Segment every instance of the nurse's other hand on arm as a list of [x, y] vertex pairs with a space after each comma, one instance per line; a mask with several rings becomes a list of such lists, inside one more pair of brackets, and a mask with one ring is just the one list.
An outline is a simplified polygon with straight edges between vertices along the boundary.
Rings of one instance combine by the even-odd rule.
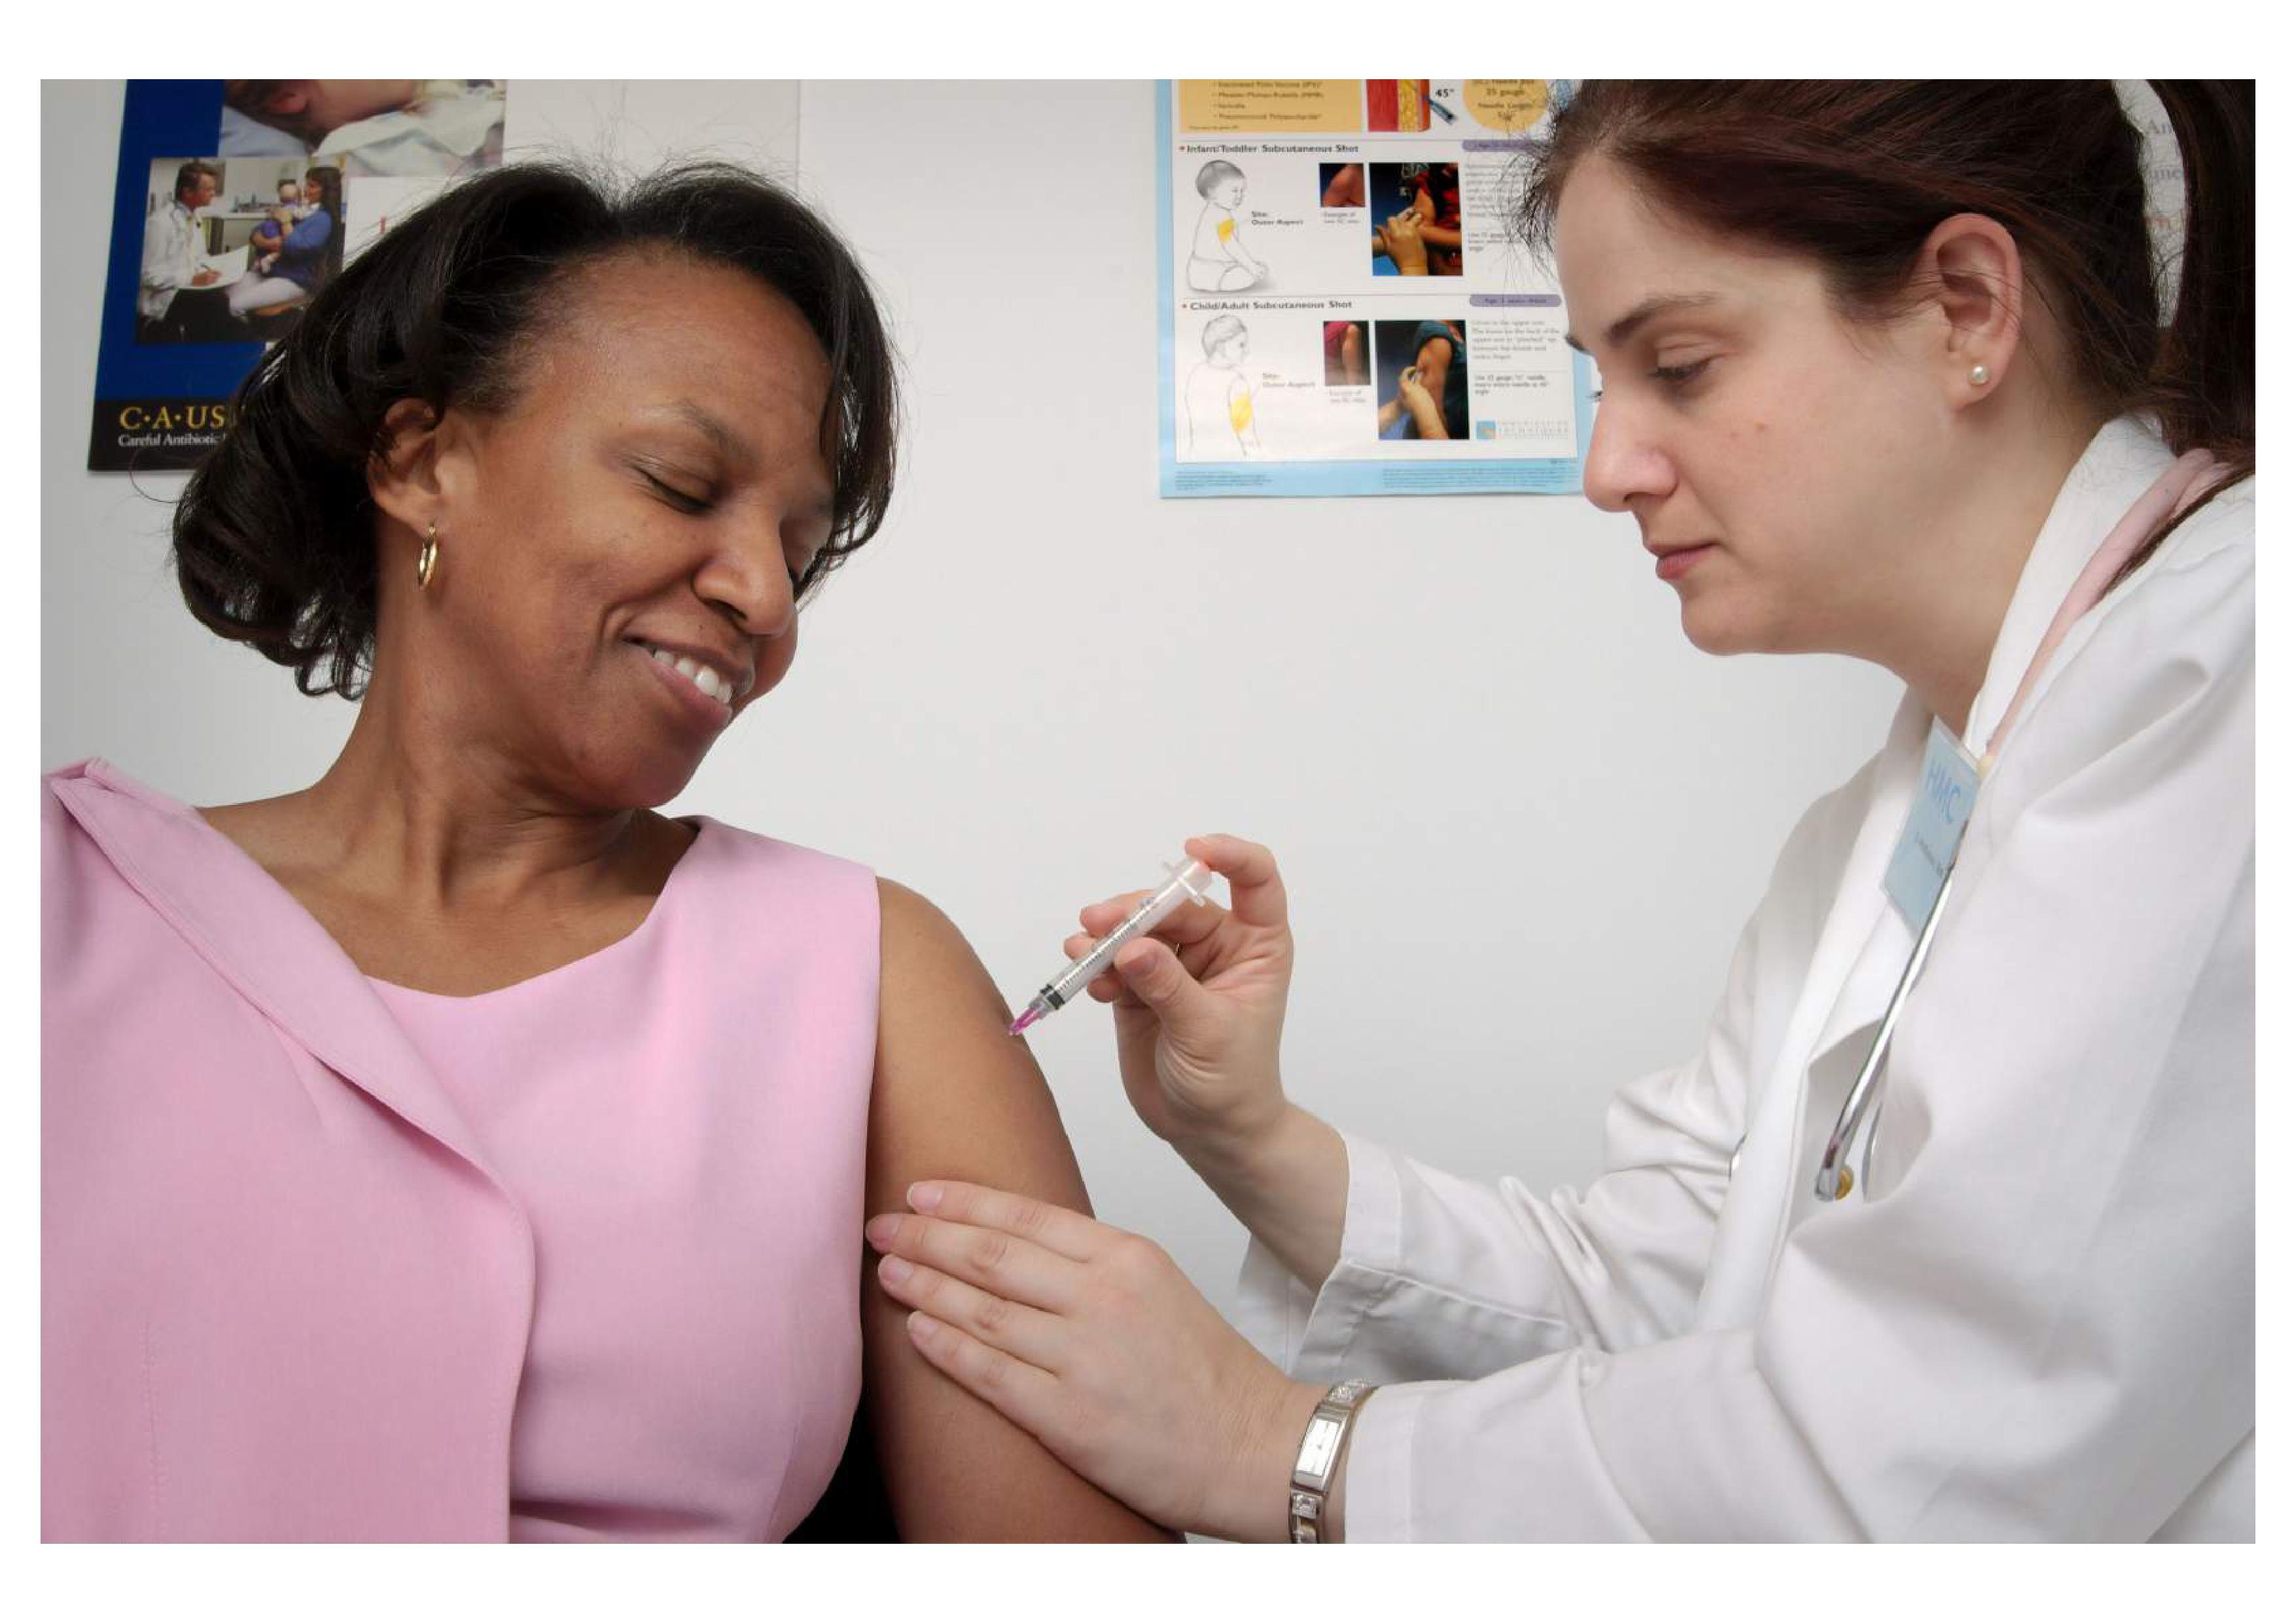
[[1401, 407], [1412, 416], [1422, 439], [1440, 439], [1449, 438], [1439, 406], [1415, 367], [1408, 367], [1399, 375], [1397, 398]]
[[[1083, 1184], [1051, 1096], [1026, 1047], [1004, 1035], [1010, 1016], [988, 975], [956, 928], [922, 897], [882, 881], [879, 1050], [868, 1127], [865, 1211], [897, 1209], [913, 1180], [953, 1171], [1010, 1187], [1071, 1215], [1090, 1210]], [[862, 1283], [865, 1395], [890, 1505], [904, 1541], [1093, 1541], [1161, 1539], [1169, 1536], [1083, 1480], [988, 1403], [930, 1365], [909, 1338], [905, 1309], [865, 1275]]]
[[1438, 209], [1427, 191], [1423, 189], [1415, 195], [1413, 210], [1419, 221], [1419, 234], [1423, 242], [1431, 247], [1456, 250], [1461, 246], [1462, 234], [1458, 230], [1439, 225]]
[[[1319, 1285], [1337, 1262], [1348, 1196], [1346, 1149], [1335, 1130], [1284, 1098], [1278, 1053], [1293, 959], [1286, 894], [1274, 856], [1266, 847], [1224, 834], [1188, 840], [1184, 849], [1227, 879], [1232, 907], [1184, 906], [1144, 939], [1133, 942], [1088, 989], [1095, 1000], [1113, 1004], [1119, 1069], [1128, 1096], [1145, 1126], [1173, 1146], [1235, 1216], [1303, 1284]], [[1087, 906], [1078, 915], [1084, 929], [1063, 945], [1072, 960], [1122, 920], [1146, 894], [1136, 892]]]
[[967, 1184], [934, 1179], [907, 1193], [914, 1212], [882, 1211], [867, 1225], [885, 1291], [916, 1309], [908, 1328], [921, 1353], [958, 1384], [1030, 1432], [1077, 1472], [1166, 1525], [1242, 1542], [1285, 1539], [1291, 1472], [1309, 1418], [1325, 1387], [1289, 1380], [1230, 1327], [1153, 1242], [1048, 1204]]
[[1383, 229], [1386, 250], [1401, 275], [1425, 275], [1429, 274], [1426, 244], [1421, 234], [1421, 222], [1415, 211], [1407, 209], [1389, 218]]

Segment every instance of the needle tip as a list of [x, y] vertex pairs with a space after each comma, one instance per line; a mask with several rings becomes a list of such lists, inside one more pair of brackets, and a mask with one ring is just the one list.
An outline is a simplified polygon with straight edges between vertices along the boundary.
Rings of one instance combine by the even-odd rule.
[[1033, 1008], [1025, 1012], [1011, 1024], [1008, 1029], [1008, 1035], [1018, 1036], [1034, 1023], [1039, 1017], [1038, 1012]]

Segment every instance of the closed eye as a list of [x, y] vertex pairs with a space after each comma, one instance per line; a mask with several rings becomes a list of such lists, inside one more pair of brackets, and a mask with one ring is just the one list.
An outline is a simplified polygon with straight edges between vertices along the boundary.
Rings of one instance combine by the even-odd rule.
[[708, 511], [712, 504], [708, 496], [697, 496], [671, 485], [649, 471], [639, 471], [656, 496], [680, 512], [691, 514], [697, 514]]

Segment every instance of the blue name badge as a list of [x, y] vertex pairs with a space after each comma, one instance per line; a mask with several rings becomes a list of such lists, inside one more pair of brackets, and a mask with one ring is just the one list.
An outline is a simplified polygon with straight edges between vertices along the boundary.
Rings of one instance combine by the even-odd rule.
[[1951, 867], [1972, 810], [1979, 782], [1976, 764], [1951, 732], [1933, 717], [1915, 795], [1907, 819], [1885, 874], [1884, 888], [1893, 905], [1915, 932], [1922, 929]]

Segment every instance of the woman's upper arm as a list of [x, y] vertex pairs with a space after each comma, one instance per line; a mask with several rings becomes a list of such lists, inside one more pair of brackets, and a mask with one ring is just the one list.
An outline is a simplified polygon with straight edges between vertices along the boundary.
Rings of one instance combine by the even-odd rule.
[[[1016, 1191], [1089, 1213], [1083, 1184], [1051, 1094], [1025, 1045], [1005, 1034], [1011, 1014], [962, 934], [930, 902], [898, 885], [881, 879], [882, 955], [879, 1046], [866, 1156], [868, 1213], [906, 1210], [905, 1190], [920, 1177], [948, 1177]], [[906, 1310], [885, 1295], [871, 1273], [863, 1288], [866, 1398], [895, 1517], [906, 1540], [1123, 1540], [1168, 1537], [1074, 1474], [1029, 1436], [929, 1365], [907, 1339]]]

